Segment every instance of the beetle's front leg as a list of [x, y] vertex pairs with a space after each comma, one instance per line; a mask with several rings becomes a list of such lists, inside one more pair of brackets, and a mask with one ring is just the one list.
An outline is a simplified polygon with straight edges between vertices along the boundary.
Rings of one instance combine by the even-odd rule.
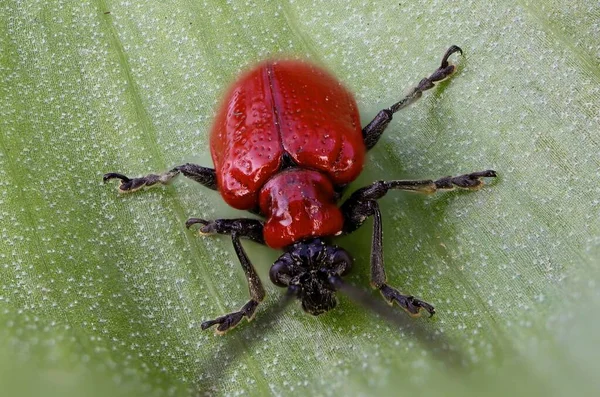
[[478, 189], [483, 185], [482, 177], [495, 177], [496, 173], [492, 169], [453, 177], [446, 177], [435, 180], [404, 180], [378, 181], [368, 186], [355, 191], [343, 204], [341, 208], [344, 218], [344, 233], [348, 234], [360, 227], [368, 217], [373, 216], [373, 227], [371, 257], [371, 285], [379, 290], [387, 302], [391, 304], [396, 303], [411, 315], [416, 316], [420, 314], [421, 310], [426, 310], [432, 316], [435, 312], [433, 306], [410, 295], [404, 295], [394, 288], [390, 287], [387, 283], [383, 259], [383, 248], [382, 244], [383, 236], [381, 215], [377, 201], [385, 195], [390, 189], [414, 191], [425, 193], [433, 193], [439, 190], [448, 190], [457, 187], [468, 189]]
[[384, 267], [382, 239], [383, 236], [381, 214], [379, 207], [376, 201], [370, 201], [374, 219], [372, 241], [371, 268], [371, 285], [379, 290], [386, 301], [391, 305], [395, 302], [409, 314], [412, 316], [419, 316], [422, 309], [426, 310], [431, 317], [435, 312], [434, 307], [430, 304], [421, 300], [417, 299], [410, 295], [403, 295], [396, 289], [388, 285]]
[[413, 296], [401, 294], [398, 290], [388, 285], [384, 267], [382, 242], [383, 236], [381, 214], [378, 204], [375, 200], [360, 200], [354, 202], [354, 205], [342, 206], [342, 210], [345, 216], [348, 230], [354, 230], [357, 223], [361, 224], [369, 216], [373, 216], [373, 227], [371, 257], [371, 284], [373, 288], [377, 288], [387, 302], [391, 305], [395, 302], [403, 309], [412, 316], [419, 316], [422, 309], [426, 310], [431, 316], [435, 313], [434, 307], [428, 303], [415, 298]]
[[204, 225], [199, 229], [201, 234], [214, 234], [212, 233], [231, 235], [233, 245], [237, 256], [243, 269], [247, 279], [249, 287], [250, 299], [239, 311], [230, 313], [212, 320], [205, 321], [200, 326], [204, 330], [214, 325], [218, 325], [216, 332], [222, 334], [235, 327], [245, 317], [249, 322], [253, 319], [256, 309], [259, 304], [265, 297], [265, 291], [259, 278], [257, 273], [242, 246], [240, 241], [240, 237], [245, 237], [259, 243], [264, 244], [263, 231], [263, 225], [261, 221], [254, 219], [243, 218], [237, 219], [220, 219], [209, 221], [197, 218], [191, 218], [185, 223], [188, 228], [196, 224]]
[[214, 325], [218, 325], [216, 332], [219, 334], [223, 334], [233, 328], [245, 317], [249, 322], [253, 319], [256, 309], [259, 304], [265, 297], [265, 291], [257, 273], [247, 256], [240, 242], [239, 237], [237, 232], [233, 232], [231, 235], [234, 248], [237, 256], [243, 269], [248, 282], [250, 296], [251, 298], [239, 311], [230, 313], [212, 320], [205, 321], [200, 326], [204, 330]]
[[229, 219], [206, 220], [198, 218], [189, 218], [186, 222], [186, 227], [189, 228], [193, 225], [198, 224], [203, 225], [197, 230], [203, 235], [215, 234], [232, 235], [236, 232], [239, 237], [244, 237], [261, 244], [265, 244], [263, 233], [263, 223], [256, 219], [245, 218]]

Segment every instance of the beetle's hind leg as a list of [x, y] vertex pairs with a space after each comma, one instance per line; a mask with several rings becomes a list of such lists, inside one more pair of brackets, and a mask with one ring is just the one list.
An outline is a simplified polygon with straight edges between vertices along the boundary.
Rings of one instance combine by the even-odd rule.
[[166, 185], [170, 183], [172, 179], [181, 173], [185, 176], [213, 190], [217, 190], [216, 175], [215, 170], [210, 168], [200, 166], [195, 164], [188, 163], [183, 165], [175, 167], [169, 171], [159, 174], [149, 174], [145, 176], [137, 178], [131, 178], [119, 173], [108, 173], [103, 176], [103, 182], [113, 179], [120, 179], [119, 192], [124, 193], [134, 192], [144, 187], [150, 187], [159, 184]]
[[223, 334], [236, 326], [244, 317], [249, 321], [253, 319], [256, 309], [265, 296], [265, 291], [258, 275], [241, 244], [240, 237], [244, 237], [252, 240], [256, 242], [264, 244], [263, 233], [263, 224], [260, 220], [246, 218], [232, 219], [220, 219], [209, 221], [197, 218], [191, 218], [185, 223], [188, 228], [196, 224], [204, 225], [199, 229], [201, 234], [210, 234], [215, 233], [220, 234], [231, 235], [233, 245], [237, 256], [243, 269], [248, 282], [250, 299], [239, 311], [226, 314], [213, 320], [204, 321], [200, 326], [204, 330], [217, 324], [216, 333]]
[[362, 131], [364, 142], [367, 148], [370, 149], [376, 144], [391, 120], [394, 113], [408, 106], [420, 98], [424, 91], [428, 90], [434, 87], [436, 83], [446, 79], [452, 75], [456, 67], [448, 62], [448, 58], [453, 54], [458, 52], [462, 54], [462, 50], [458, 46], [452, 45], [446, 52], [443, 57], [440, 66], [428, 77], [422, 79], [415, 87], [411, 89], [410, 93], [398, 102], [392, 105], [390, 108], [381, 110], [370, 123], [365, 126]]

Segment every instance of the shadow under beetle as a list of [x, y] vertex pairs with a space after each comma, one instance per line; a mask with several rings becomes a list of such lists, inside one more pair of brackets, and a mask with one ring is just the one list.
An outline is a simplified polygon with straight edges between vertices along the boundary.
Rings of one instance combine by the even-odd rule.
[[351, 233], [362, 225], [369, 216], [374, 218], [371, 255], [371, 285], [379, 290], [389, 305], [396, 303], [411, 315], [418, 316], [423, 309], [431, 315], [435, 313], [433, 306], [412, 296], [404, 295], [387, 284], [383, 261], [381, 213], [377, 201], [391, 189], [397, 189], [428, 193], [455, 188], [476, 189], [483, 184], [481, 177], [496, 177], [495, 171], [489, 170], [435, 180], [403, 180], [377, 181], [352, 193], [340, 206], [338, 202], [347, 185], [358, 177], [363, 167], [366, 152], [376, 144], [395, 113], [420, 98], [422, 93], [453, 74], [456, 67], [448, 62], [450, 55], [463, 50], [453, 45], [444, 54], [440, 66], [428, 77], [421, 80], [404, 98], [387, 109], [381, 110], [369, 124], [361, 128], [357, 105], [351, 93], [326, 71], [310, 63], [288, 60], [264, 62], [245, 74], [232, 85], [219, 110], [210, 135], [210, 146], [214, 169], [187, 163], [162, 174], [152, 174], [139, 178], [130, 178], [118, 173], [105, 174], [103, 180], [121, 179], [120, 192], [133, 192], [145, 186], [169, 183], [175, 176], [182, 174], [219, 193], [230, 206], [262, 215], [266, 221], [247, 218], [206, 220], [191, 217], [186, 223], [187, 228], [198, 223], [202, 234], [223, 234], [231, 236], [233, 245], [249, 284], [250, 299], [240, 310], [202, 323], [202, 330], [217, 324], [216, 332], [224, 333], [236, 326], [244, 316], [250, 321], [266, 293], [240, 242], [241, 237], [285, 251], [270, 268], [270, 280], [278, 286], [285, 287], [301, 301], [303, 310], [316, 316], [334, 308], [336, 304], [335, 292], [343, 285], [341, 277], [351, 269], [352, 259], [347, 251], [328, 242], [332, 236]]

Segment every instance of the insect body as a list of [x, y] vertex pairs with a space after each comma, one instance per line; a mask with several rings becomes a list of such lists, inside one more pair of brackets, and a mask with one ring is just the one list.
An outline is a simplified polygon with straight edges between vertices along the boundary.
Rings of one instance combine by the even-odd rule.
[[471, 189], [480, 188], [483, 177], [496, 177], [495, 172], [491, 170], [432, 180], [402, 180], [378, 181], [356, 191], [342, 204], [338, 204], [342, 192], [362, 171], [366, 152], [375, 145], [396, 112], [412, 103], [437, 82], [449, 77], [456, 68], [448, 62], [449, 55], [462, 50], [454, 45], [445, 52], [440, 66], [434, 73], [420, 81], [405, 98], [388, 108], [381, 110], [367, 126], [361, 128], [356, 102], [351, 94], [334, 77], [315, 65], [297, 61], [274, 61], [262, 63], [235, 82], [226, 96], [213, 125], [210, 141], [214, 169], [192, 164], [178, 166], [163, 174], [154, 174], [132, 179], [117, 173], [105, 174], [104, 181], [115, 178], [121, 179], [120, 192], [129, 192], [159, 183], [165, 184], [180, 173], [220, 193], [224, 200], [234, 208], [251, 211], [265, 217], [264, 221], [249, 218], [206, 220], [191, 217], [186, 223], [187, 228], [198, 223], [203, 234], [215, 233], [230, 235], [237, 255], [248, 280], [251, 299], [239, 310], [203, 323], [203, 330], [217, 324], [217, 332], [223, 333], [237, 325], [242, 318], [252, 319], [258, 305], [265, 296], [264, 289], [240, 242], [241, 237], [285, 251], [270, 268], [270, 278], [276, 285], [287, 288], [302, 301], [303, 310], [316, 316], [336, 306], [334, 293], [352, 264], [351, 255], [343, 249], [330, 243], [331, 237], [354, 232], [371, 215], [374, 220], [371, 259], [371, 285], [379, 290], [388, 303], [395, 303], [412, 315], [419, 315], [423, 309], [433, 316], [433, 306], [421, 300], [403, 294], [387, 284], [383, 261], [381, 214], [377, 201], [391, 189], [407, 190], [428, 193], [456, 187]]
[[306, 238], [333, 235], [342, 231], [343, 218], [336, 202], [336, 188], [345, 185], [355, 179], [362, 170], [366, 149], [363, 140], [357, 106], [350, 93], [330, 75], [313, 65], [294, 61], [275, 61], [260, 65], [240, 79], [233, 86], [216, 118], [211, 135], [211, 150], [217, 177], [218, 190], [228, 204], [238, 209], [247, 210], [258, 208], [267, 218], [264, 228], [265, 241], [270, 247], [281, 248]]

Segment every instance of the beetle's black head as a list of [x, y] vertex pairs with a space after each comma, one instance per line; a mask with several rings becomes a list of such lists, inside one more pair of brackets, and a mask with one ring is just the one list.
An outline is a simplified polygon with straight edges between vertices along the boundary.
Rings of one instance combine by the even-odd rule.
[[319, 315], [336, 307], [335, 289], [330, 280], [334, 277], [342, 276], [348, 272], [352, 264], [352, 259], [347, 251], [339, 247], [327, 245], [320, 239], [315, 239], [292, 244], [287, 250], [273, 265], [270, 270], [270, 277], [273, 283], [282, 287], [287, 287], [295, 293], [302, 303], [302, 307], [308, 314]]

